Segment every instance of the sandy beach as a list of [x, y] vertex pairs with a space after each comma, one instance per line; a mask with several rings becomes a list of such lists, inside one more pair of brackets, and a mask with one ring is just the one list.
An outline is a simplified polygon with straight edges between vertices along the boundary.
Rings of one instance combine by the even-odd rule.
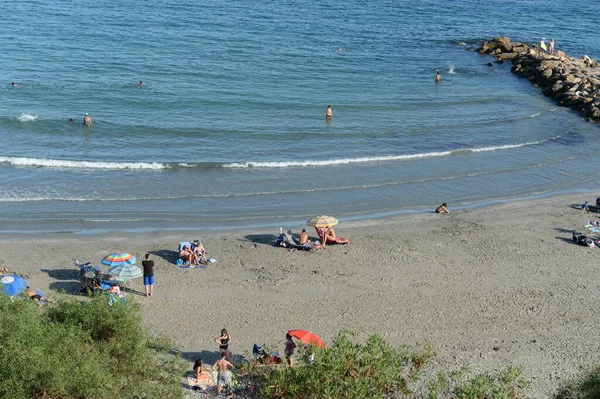
[[[440, 215], [432, 213], [407, 215], [390, 219], [340, 223], [336, 234], [351, 239], [351, 246], [331, 246], [315, 252], [293, 251], [272, 245], [280, 226], [259, 231], [185, 232], [158, 232], [138, 234], [76, 235], [72, 234], [20, 235], [0, 235], [0, 265], [27, 277], [31, 286], [55, 297], [63, 289], [71, 297], [78, 287], [74, 258], [100, 265], [100, 259], [111, 251], [124, 250], [141, 258], [148, 251], [155, 261], [155, 296], [144, 298], [141, 278], [133, 281], [127, 295], [140, 303], [148, 329], [169, 337], [190, 362], [199, 357], [211, 363], [219, 351], [214, 339], [224, 327], [230, 332], [234, 355], [250, 351], [253, 343], [276, 344], [282, 351], [287, 329], [311, 329], [327, 342], [341, 329], [357, 330], [361, 337], [377, 332], [394, 344], [418, 344], [428, 340], [436, 346], [441, 366], [471, 365], [477, 371], [497, 369], [510, 364], [522, 365], [532, 381], [530, 398], [548, 398], [562, 381], [598, 361], [599, 334], [596, 327], [600, 325], [598, 269], [599, 249], [574, 245], [570, 231], [585, 232], [584, 223], [595, 216], [575, 207], [587, 199], [592, 202], [596, 195], [590, 193], [512, 202]], [[171, 262], [180, 241], [201, 239], [215, 263], [204, 269], [180, 269]], [[282, 226], [297, 233], [303, 226]]]

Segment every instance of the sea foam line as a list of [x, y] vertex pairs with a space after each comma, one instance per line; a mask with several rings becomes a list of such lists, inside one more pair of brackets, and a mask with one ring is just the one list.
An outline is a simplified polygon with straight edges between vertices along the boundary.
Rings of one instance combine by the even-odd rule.
[[521, 143], [475, 148], [469, 148], [436, 152], [396, 155], [373, 157], [349, 158], [326, 160], [287, 161], [261, 162], [241, 162], [225, 164], [222, 167], [229, 168], [248, 168], [252, 167], [261, 168], [307, 167], [316, 166], [325, 166], [351, 164], [373, 162], [380, 162], [415, 159], [446, 156], [454, 154], [475, 153], [518, 148], [527, 146], [536, 145], [559, 138], [561, 136], [556, 136], [545, 140]]
[[[17, 166], [31, 166], [57, 168], [93, 169], [139, 169], [156, 170], [165, 169], [173, 167], [172, 165], [154, 162], [155, 163], [133, 162], [119, 162], [97, 161], [84, 161], [66, 160], [39, 158], [19, 157], [12, 157], [0, 156], [0, 164], [7, 164]], [[189, 166], [186, 164], [177, 164], [176, 166], [184, 167]]]

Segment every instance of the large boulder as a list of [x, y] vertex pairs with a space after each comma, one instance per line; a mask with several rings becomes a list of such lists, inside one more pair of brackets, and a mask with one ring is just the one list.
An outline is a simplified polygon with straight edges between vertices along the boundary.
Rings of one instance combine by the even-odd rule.
[[510, 60], [515, 59], [518, 55], [519, 54], [514, 52], [511, 52], [507, 53], [503, 53], [498, 55], [498, 58], [504, 60]]
[[510, 43], [510, 38], [506, 37], [497, 37], [499, 38], [495, 38], [492, 40], [501, 44], [506, 44]]

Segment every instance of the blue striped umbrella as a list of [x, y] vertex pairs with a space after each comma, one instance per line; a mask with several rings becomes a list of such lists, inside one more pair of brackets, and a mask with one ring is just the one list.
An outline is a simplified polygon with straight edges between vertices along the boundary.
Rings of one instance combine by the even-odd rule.
[[9, 296], [14, 296], [24, 291], [27, 285], [27, 281], [21, 277], [17, 275], [4, 275], [0, 280], [4, 293]]
[[143, 276], [142, 270], [138, 267], [127, 262], [120, 265], [112, 267], [107, 273], [108, 274], [115, 277], [119, 280], [123, 281], [127, 281], [131, 279]]

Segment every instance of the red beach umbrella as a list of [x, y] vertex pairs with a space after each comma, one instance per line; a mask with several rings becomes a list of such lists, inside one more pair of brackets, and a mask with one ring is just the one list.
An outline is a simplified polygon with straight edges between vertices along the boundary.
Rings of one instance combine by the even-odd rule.
[[288, 333], [291, 336], [298, 339], [303, 342], [314, 345], [319, 347], [326, 348], [326, 347], [322, 339], [311, 331], [303, 330], [289, 330]]

